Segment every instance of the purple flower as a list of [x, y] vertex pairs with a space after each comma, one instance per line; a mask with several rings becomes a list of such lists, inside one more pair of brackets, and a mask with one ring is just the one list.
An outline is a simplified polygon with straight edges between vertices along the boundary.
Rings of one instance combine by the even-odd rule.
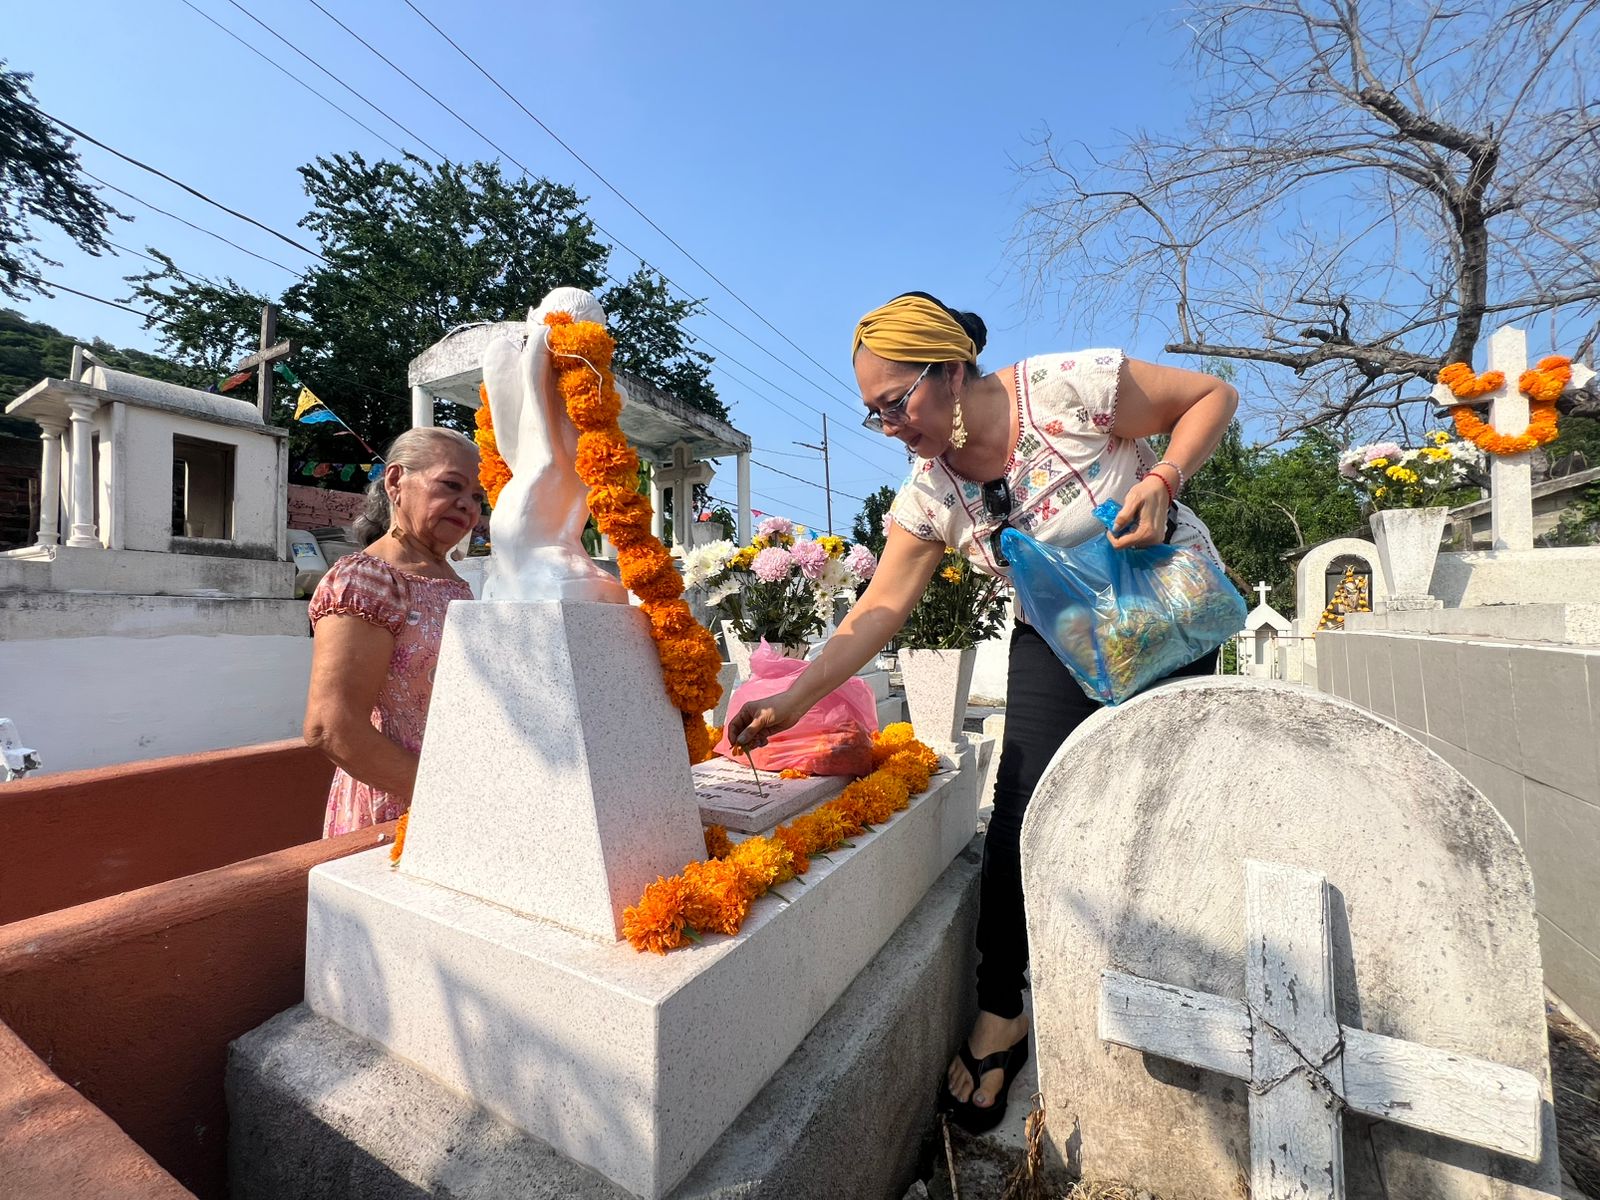
[[757, 536], [770, 540], [776, 537], [788, 537], [793, 535], [793, 524], [790, 520], [779, 517], [769, 517], [761, 522], [757, 527]]
[[825, 565], [829, 560], [826, 550], [814, 541], [799, 541], [792, 549], [792, 557], [806, 578], [814, 581], [819, 578]]
[[768, 547], [757, 554], [752, 564], [753, 573], [762, 581], [770, 583], [779, 582], [787, 578], [790, 572], [793, 557], [789, 551], [778, 547]]
[[857, 544], [850, 550], [845, 559], [845, 566], [854, 576], [863, 581], [870, 580], [877, 569], [877, 560], [870, 549], [862, 544]]

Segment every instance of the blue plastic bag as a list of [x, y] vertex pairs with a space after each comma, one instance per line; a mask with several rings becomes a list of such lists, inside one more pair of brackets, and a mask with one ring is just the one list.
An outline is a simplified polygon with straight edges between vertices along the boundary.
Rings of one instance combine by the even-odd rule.
[[[1011, 562], [1012, 576], [1026, 619], [1035, 627], [1090, 697], [1110, 706], [1121, 703], [1159, 679], [1221, 645], [1243, 628], [1247, 610], [1241, 597], [1218, 566], [1201, 551], [1162, 545], [1139, 549], [1116, 549], [1105, 536], [1068, 549], [1045, 545], [1009, 527], [1001, 535], [1001, 551]], [[1095, 515], [1110, 530], [1121, 505], [1108, 500], [1095, 508]]]

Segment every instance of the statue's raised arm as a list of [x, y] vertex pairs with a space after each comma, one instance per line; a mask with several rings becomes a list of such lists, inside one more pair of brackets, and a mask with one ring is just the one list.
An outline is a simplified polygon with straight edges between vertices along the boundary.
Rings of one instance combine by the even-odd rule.
[[528, 314], [526, 334], [520, 343], [504, 336], [494, 339], [483, 353], [482, 372], [499, 450], [511, 473], [490, 518], [494, 562], [484, 584], [484, 600], [628, 602], [625, 588], [591, 559], [580, 540], [587, 520], [586, 488], [575, 471], [578, 433], [567, 415], [555, 382], [545, 315], [554, 312], [569, 312], [575, 321], [605, 322], [605, 313], [591, 293], [575, 288], [557, 288]]

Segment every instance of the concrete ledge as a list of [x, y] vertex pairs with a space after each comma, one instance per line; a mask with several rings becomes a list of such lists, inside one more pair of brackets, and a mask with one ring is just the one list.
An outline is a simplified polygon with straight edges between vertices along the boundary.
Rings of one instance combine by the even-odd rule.
[[1412, 633], [1470, 638], [1583, 646], [1600, 644], [1600, 603], [1532, 603], [1524, 604], [1492, 604], [1473, 607], [1418, 610], [1390, 610], [1380, 613], [1353, 613], [1346, 616], [1345, 631], [1351, 633], [1378, 632]]
[[306, 600], [229, 597], [225, 598], [159, 595], [119, 596], [70, 593], [0, 592], [0, 641], [33, 640], [105, 636], [148, 638], [187, 635], [269, 635], [309, 637], [309, 625]]
[[[972, 974], [981, 840], [973, 840], [673, 1195], [676, 1200], [803, 1200], [808, 1197], [898, 1198], [911, 1181], [918, 1146], [933, 1126], [933, 1097], [946, 1062], [973, 1016]], [[412, 1200], [447, 1194], [457, 1200], [625, 1199], [629, 1194], [467, 1101], [428, 1075], [302, 1007], [285, 1012], [233, 1044], [228, 1065], [231, 1200]]]
[[296, 570], [293, 562], [143, 551], [64, 547], [30, 547], [0, 554], [0, 592], [78, 592], [109, 595], [293, 598]]

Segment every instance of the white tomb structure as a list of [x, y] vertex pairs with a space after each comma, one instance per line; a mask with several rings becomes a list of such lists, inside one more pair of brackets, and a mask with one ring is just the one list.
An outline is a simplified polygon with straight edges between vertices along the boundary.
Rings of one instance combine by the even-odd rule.
[[[384, 848], [320, 866], [310, 876], [305, 1000], [311, 1010], [418, 1066], [481, 1106], [639, 1196], [661, 1198], [684, 1177], [785, 1061], [971, 838], [976, 821], [979, 742], [957, 751], [958, 771], [941, 773], [905, 812], [823, 858], [802, 881], [756, 900], [740, 933], [660, 956], [638, 953], [619, 938], [624, 909], [653, 881], [705, 856], [700, 813], [679, 719], [668, 703], [644, 613], [623, 602], [510, 600], [456, 601], [448, 611], [403, 858], [395, 871]], [[551, 535], [536, 507], [500, 535], [544, 544]], [[535, 390], [552, 386], [548, 374], [535, 369]]]
[[6, 415], [34, 421], [41, 434], [41, 505], [36, 544], [0, 554], [0, 709], [23, 725], [51, 771], [286, 738], [298, 734], [311, 655], [303, 602], [296, 602], [286, 523], [288, 431], [265, 424], [252, 403], [109, 369], [77, 347], [68, 379], [46, 378], [6, 405]]
[[1279, 641], [1290, 633], [1292, 624], [1267, 603], [1266, 595], [1272, 588], [1261, 580], [1254, 590], [1258, 593], [1259, 603], [1246, 617], [1243, 629], [1235, 636], [1236, 656], [1236, 673], [1258, 678], [1282, 678], [1279, 650]]

